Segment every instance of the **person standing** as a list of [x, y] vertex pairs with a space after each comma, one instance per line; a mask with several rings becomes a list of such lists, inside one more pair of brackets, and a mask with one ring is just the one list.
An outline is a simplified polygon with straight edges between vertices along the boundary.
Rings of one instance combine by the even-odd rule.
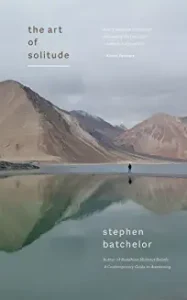
[[128, 167], [128, 171], [130, 174], [132, 167], [132, 166], [129, 162]]

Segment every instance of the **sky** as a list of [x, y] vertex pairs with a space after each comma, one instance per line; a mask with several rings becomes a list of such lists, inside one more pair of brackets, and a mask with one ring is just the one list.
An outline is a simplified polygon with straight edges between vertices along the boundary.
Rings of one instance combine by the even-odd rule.
[[[187, 0], [117, 0], [113, 1], [103, 0], [90, 1], [86, 0], [16, 0], [2, 0], [1, 8], [0, 28], [1, 32], [0, 71], [0, 81], [10, 79], [18, 81], [28, 86], [59, 107], [68, 110], [84, 110], [92, 114], [100, 116], [113, 124], [124, 123], [127, 127], [131, 127], [155, 113], [162, 112], [170, 114], [183, 116], [187, 115], [187, 36], [186, 32], [187, 24]], [[119, 35], [119, 32], [109, 32], [103, 31], [110, 28], [133, 29], [140, 29], [145, 31], [132, 33], [139, 36], [146, 33], [146, 38], [142, 40], [145, 45], [113, 46], [106, 45], [106, 35]], [[54, 52], [67, 52], [71, 55], [67, 61], [52, 60], [53, 64], [69, 64], [68, 68], [51, 67], [31, 68], [27, 64], [49, 64], [51, 61], [28, 60], [28, 52], [37, 53], [44, 50]], [[31, 34], [27, 31], [29, 26], [44, 27], [46, 32], [39, 34]], [[63, 27], [63, 33], [47, 34], [48, 27], [59, 27]], [[27, 41], [38, 38], [37, 46], [29, 46]], [[111, 57], [118, 54], [127, 55], [134, 55], [134, 57]]]

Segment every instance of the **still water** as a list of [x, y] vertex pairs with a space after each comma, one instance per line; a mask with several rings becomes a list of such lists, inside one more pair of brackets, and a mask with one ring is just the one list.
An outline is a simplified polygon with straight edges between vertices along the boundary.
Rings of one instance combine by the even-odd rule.
[[[187, 300], [187, 178], [172, 178], [140, 177], [115, 174], [70, 174], [39, 175], [15, 176], [0, 178], [0, 300], [31, 300], [44, 299], [89, 300], [112, 299], [119, 300], [123, 299], [132, 300]], [[140, 240], [153, 242], [151, 248], [103, 248], [103, 240], [112, 243], [128, 240], [129, 243]], [[143, 230], [143, 236], [133, 236], [103, 235], [103, 230], [115, 230], [126, 229]], [[141, 258], [148, 259], [158, 258], [168, 260], [151, 263], [139, 261]], [[125, 259], [137, 259], [136, 262], [124, 262]], [[164, 267], [166, 268], [152, 269], [151, 265]], [[128, 269], [129, 264], [134, 269]]]

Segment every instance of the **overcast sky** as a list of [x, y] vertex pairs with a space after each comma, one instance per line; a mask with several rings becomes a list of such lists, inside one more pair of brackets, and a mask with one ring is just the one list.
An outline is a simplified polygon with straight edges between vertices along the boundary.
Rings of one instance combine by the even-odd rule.
[[[163, 112], [176, 115], [187, 115], [187, 35], [186, 31], [187, 25], [187, 0], [117, 0], [113, 1], [103, 0], [88, 1], [84, 0], [3, 0], [1, 7], [0, 29], [1, 31], [0, 80], [11, 79], [22, 82], [61, 108], [69, 110], [78, 109], [85, 110], [101, 117], [115, 124], [123, 122], [128, 128], [157, 112]], [[105, 46], [102, 28], [153, 28], [143, 46]], [[49, 64], [51, 61], [28, 60], [27, 56], [29, 52], [38, 52], [42, 50], [57, 52], [63, 51], [71, 53], [68, 62], [70, 68], [28, 68], [27, 65], [33, 63]], [[28, 34], [28, 26], [34, 25], [40, 27], [63, 26], [63, 34], [57, 34], [52, 36], [48, 34]], [[108, 54], [120, 54], [134, 54], [135, 58], [111, 58], [105, 56]], [[36, 37], [40, 40], [36, 48], [27, 45], [28, 41]]]

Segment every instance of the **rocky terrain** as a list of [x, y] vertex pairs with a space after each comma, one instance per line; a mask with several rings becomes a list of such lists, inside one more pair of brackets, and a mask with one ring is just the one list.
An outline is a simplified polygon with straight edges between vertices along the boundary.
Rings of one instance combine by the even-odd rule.
[[165, 157], [173, 159], [187, 159], [187, 124], [179, 118], [162, 113], [154, 115], [150, 118], [138, 124], [131, 129], [127, 130], [115, 139], [115, 142], [117, 146], [126, 145], [133, 146], [135, 153], [141, 153], [151, 155], [157, 155], [155, 156]]
[[27, 170], [40, 169], [40, 167], [35, 165], [31, 163], [13, 163], [5, 161], [0, 161], [0, 171], [15, 170]]

